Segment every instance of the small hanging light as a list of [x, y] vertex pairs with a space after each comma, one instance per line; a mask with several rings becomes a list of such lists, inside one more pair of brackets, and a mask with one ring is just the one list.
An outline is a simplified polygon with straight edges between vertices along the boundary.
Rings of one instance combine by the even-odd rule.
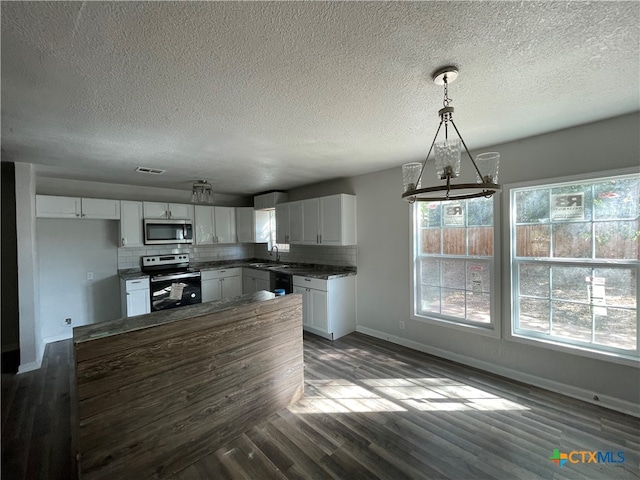
[[[477, 156], [475, 161], [469, 151], [466, 144], [453, 120], [454, 109], [451, 105], [452, 100], [448, 95], [448, 85], [458, 77], [458, 69], [449, 66], [436, 71], [433, 75], [433, 80], [436, 85], [444, 85], [444, 95], [443, 108], [438, 111], [440, 122], [432, 143], [424, 163], [414, 162], [403, 165], [402, 169], [404, 188], [403, 199], [412, 203], [416, 201], [442, 201], [483, 197], [489, 197], [502, 189], [497, 182], [500, 153], [494, 152], [484, 153]], [[477, 183], [462, 183], [458, 184], [451, 182], [460, 175], [460, 170], [462, 146], [468, 156], [476, 172]], [[437, 179], [446, 183], [422, 189], [421, 185], [423, 173], [432, 150], [435, 150], [435, 160]], [[458, 138], [449, 138], [449, 123], [453, 127]], [[444, 124], [444, 140], [436, 142], [441, 129]]]
[[192, 189], [192, 203], [213, 203], [214, 199], [213, 194], [212, 185], [205, 180], [201, 180], [194, 183]]

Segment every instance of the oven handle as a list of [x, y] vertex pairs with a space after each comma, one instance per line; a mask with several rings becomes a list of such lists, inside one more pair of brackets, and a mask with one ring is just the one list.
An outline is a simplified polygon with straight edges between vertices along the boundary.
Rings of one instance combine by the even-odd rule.
[[150, 279], [151, 283], [164, 281], [169, 280], [180, 279], [200, 277], [202, 273], [198, 272], [191, 273], [181, 273], [159, 277], [151, 277]]

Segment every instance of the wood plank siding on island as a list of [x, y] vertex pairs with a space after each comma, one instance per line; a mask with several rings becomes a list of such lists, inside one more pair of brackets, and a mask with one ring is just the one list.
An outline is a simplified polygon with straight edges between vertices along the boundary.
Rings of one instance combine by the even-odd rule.
[[268, 292], [259, 292], [227, 300], [190, 306], [74, 329], [74, 348], [77, 406], [74, 444], [78, 455], [78, 469], [82, 479], [123, 478], [163, 478], [183, 469], [300, 398], [303, 392], [302, 299], [300, 295], [275, 296]]

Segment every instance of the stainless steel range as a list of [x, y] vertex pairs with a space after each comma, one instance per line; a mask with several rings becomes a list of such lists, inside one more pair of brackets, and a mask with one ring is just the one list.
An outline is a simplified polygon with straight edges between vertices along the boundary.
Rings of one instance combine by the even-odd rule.
[[194, 269], [189, 266], [189, 254], [172, 254], [170, 255], [146, 256], [142, 257], [142, 271], [150, 276], [150, 293], [151, 311], [158, 311], [202, 302], [201, 291], [201, 276], [200, 271]]

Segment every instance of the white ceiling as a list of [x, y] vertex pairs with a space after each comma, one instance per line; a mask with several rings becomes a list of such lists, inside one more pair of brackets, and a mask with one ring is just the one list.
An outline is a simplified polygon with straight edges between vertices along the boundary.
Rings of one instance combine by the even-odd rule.
[[[287, 189], [321, 180], [380, 170], [424, 158], [437, 126], [437, 110], [442, 106], [442, 88], [431, 84], [431, 72], [449, 63], [460, 67], [460, 78], [450, 87], [456, 122], [472, 151], [494, 144], [640, 110], [640, 2], [444, 2], [2, 2], [2, 160], [35, 163], [40, 176], [184, 189], [200, 178], [213, 182], [215, 192], [249, 194], [276, 189]], [[133, 173], [137, 165], [168, 170], [162, 177]]]

